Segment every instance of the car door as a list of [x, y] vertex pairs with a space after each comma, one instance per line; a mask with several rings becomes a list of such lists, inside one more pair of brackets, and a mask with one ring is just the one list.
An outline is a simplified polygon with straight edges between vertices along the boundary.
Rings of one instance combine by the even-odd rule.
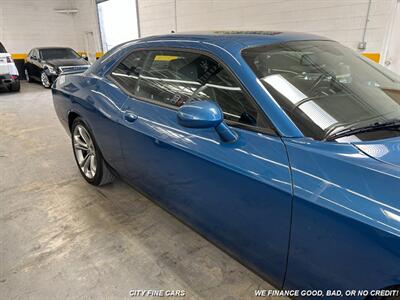
[[45, 59], [42, 55], [42, 54], [41, 50], [37, 49], [35, 52], [35, 54], [37, 58], [33, 63], [35, 72], [34, 70], [35, 76], [36, 76], [40, 79], [41, 78], [41, 74], [43, 70], [43, 66], [45, 61]]
[[42, 66], [40, 51], [41, 50], [35, 49], [33, 55], [31, 62], [32, 68], [32, 73], [34, 77], [40, 80], [42, 69], [43, 69]]
[[[126, 116], [120, 134], [125, 167], [121, 174], [146, 194], [215, 243], [278, 286], [282, 285], [286, 268], [291, 212], [291, 180], [288, 160], [284, 145], [268, 126], [265, 117], [256, 104], [225, 66], [204, 54], [179, 51], [149, 51], [144, 65], [132, 68], [130, 75], [134, 80], [131, 85], [121, 86], [129, 95], [122, 109]], [[200, 99], [208, 101], [217, 101], [222, 108], [227, 122], [239, 136], [235, 143], [224, 143], [214, 129], [183, 128], [177, 121], [177, 107], [193, 99]], [[114, 70], [110, 75], [118, 85], [118, 76]], [[130, 63], [123, 60], [121, 64], [129, 67]]]
[[41, 63], [39, 61], [39, 52], [37, 49], [33, 49], [29, 54], [27, 60], [26, 68], [27, 68], [29, 75], [30, 76], [38, 80], [40, 80], [41, 66], [40, 68]]
[[31, 64], [33, 53], [34, 53], [34, 49], [32, 49], [28, 54], [26, 60], [25, 66], [25, 70], [28, 72], [28, 76], [32, 76], [33, 72], [32, 71], [32, 62]]

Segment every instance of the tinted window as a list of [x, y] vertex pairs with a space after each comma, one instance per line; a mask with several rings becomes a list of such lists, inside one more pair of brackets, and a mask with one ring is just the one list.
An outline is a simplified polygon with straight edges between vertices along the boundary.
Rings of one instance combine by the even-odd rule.
[[210, 80], [192, 97], [198, 99], [203, 99], [216, 100], [224, 112], [226, 119], [255, 126], [261, 122], [256, 120], [259, 115], [256, 106], [252, 104], [239, 86], [235, 82], [229, 73], [222, 68], [218, 73], [211, 77]]
[[197, 80], [199, 75], [198, 73], [196, 59], [200, 58], [197, 54], [186, 53], [182, 53], [167, 51], [162, 51], [158, 52], [150, 52], [149, 56], [140, 77], [139, 86], [136, 95], [140, 97], [167, 104], [176, 106], [180, 106], [190, 99], [193, 94], [201, 85]]
[[0, 53], [7, 53], [6, 49], [5, 48], [2, 44], [1, 42], [0, 45]]
[[55, 59], [73, 59], [80, 58], [80, 57], [74, 50], [67, 48], [50, 48], [48, 49], [41, 49], [40, 52], [41, 58], [46, 60]]
[[197, 99], [217, 101], [223, 110], [226, 119], [254, 126], [265, 127], [265, 120], [255, 105], [246, 95], [241, 88], [232, 77], [230, 73], [226, 70], [214, 60], [204, 55], [186, 52], [168, 51], [151, 51], [139, 75], [139, 82], [134, 94], [139, 97], [174, 106], [180, 106], [189, 101]]
[[138, 78], [141, 71], [141, 67], [143, 66], [144, 60], [146, 57], [146, 53], [143, 51], [137, 51], [139, 52], [134, 52], [121, 61], [121, 63], [114, 69], [110, 75], [113, 79], [117, 81], [121, 86], [131, 94], [134, 95], [137, 87]]
[[[348, 127], [359, 127], [378, 122], [383, 122], [400, 119], [400, 80], [399, 76], [359, 55], [338, 43], [329, 41], [298, 41], [247, 49], [243, 51], [243, 56], [267, 89], [305, 135], [317, 139], [324, 139], [335, 133]], [[399, 131], [392, 133], [399, 135]]]

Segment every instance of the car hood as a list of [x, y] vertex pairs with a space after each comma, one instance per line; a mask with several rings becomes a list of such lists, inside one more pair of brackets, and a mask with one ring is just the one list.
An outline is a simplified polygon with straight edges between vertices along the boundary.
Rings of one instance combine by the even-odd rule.
[[65, 66], [74, 66], [85, 65], [89, 65], [89, 62], [83, 59], [53, 59], [51, 60], [46, 60], [45, 63], [49, 64], [56, 67]]
[[396, 138], [374, 141], [367, 142], [353, 143], [358, 149], [366, 154], [371, 157], [383, 162], [398, 166], [400, 166], [400, 137], [396, 137]]

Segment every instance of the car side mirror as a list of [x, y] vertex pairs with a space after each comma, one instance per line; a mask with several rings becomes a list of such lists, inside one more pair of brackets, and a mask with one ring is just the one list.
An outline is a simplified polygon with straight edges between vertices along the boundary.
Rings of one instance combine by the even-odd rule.
[[31, 56], [32, 61], [33, 60], [37, 60], [37, 57], [35, 56]]
[[238, 138], [236, 133], [229, 128], [226, 124], [223, 119], [223, 113], [220, 107], [215, 102], [211, 101], [201, 101], [197, 100], [188, 103], [180, 107], [177, 115], [179, 124], [185, 127], [194, 128], [214, 128], [224, 142], [235, 142]]

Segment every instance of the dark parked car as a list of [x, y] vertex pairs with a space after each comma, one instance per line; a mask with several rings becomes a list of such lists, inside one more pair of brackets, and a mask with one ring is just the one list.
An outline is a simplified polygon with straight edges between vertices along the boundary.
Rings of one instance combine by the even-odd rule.
[[314, 291], [330, 300], [329, 291], [361, 291], [353, 294], [355, 299], [365, 299], [364, 291], [400, 287], [400, 78], [388, 70], [332, 40], [308, 34], [269, 32], [237, 33], [179, 34], [151, 37], [126, 43], [111, 50], [84, 73], [60, 76], [52, 87], [54, 107], [61, 122], [70, 135], [77, 166], [85, 180], [96, 186], [111, 182], [114, 173], [120, 176], [279, 288], [307, 291], [299, 296], [311, 299]]
[[41, 82], [45, 88], [49, 88], [60, 73], [73, 71], [86, 70], [90, 65], [87, 60], [86, 60], [71, 48], [55, 47], [49, 48], [34, 48], [29, 53], [25, 65], [25, 73], [26, 79], [30, 82], [34, 80]]

